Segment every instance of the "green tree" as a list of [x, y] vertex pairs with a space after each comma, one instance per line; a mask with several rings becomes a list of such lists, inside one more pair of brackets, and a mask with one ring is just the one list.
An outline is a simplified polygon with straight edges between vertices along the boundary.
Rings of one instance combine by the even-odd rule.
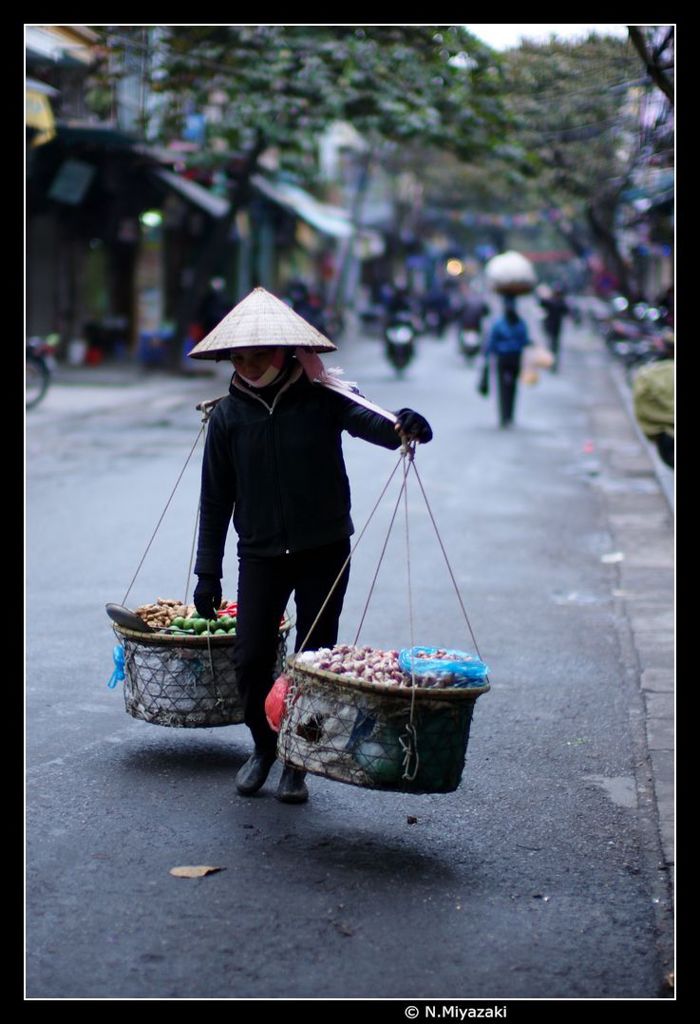
[[673, 26], [627, 26], [630, 40], [637, 51], [650, 78], [672, 104], [674, 103], [674, 47], [675, 35]]
[[635, 173], [653, 159], [653, 147], [668, 144], [667, 133], [661, 132], [653, 136], [642, 127], [641, 108], [651, 86], [648, 76], [640, 73], [639, 56], [630, 42], [612, 37], [592, 36], [580, 43], [569, 43], [554, 39], [547, 43], [527, 43], [505, 54], [508, 84], [507, 104], [518, 122], [517, 140], [538, 160], [541, 169], [536, 186], [552, 201], [579, 203], [592, 240], [609, 268], [617, 274], [623, 291], [628, 294], [637, 289], [631, 268], [620, 250], [617, 224], [621, 200]]
[[[469, 161], [500, 146], [509, 126], [502, 102], [503, 80], [498, 55], [460, 26], [262, 26], [160, 26], [150, 87], [160, 95], [160, 142], [180, 136], [187, 111], [203, 111], [216, 93], [227, 98], [219, 104], [220, 120], [210, 128], [230, 155], [238, 155], [229, 193], [231, 208], [197, 266], [196, 279], [181, 299], [176, 318], [180, 337], [190, 320], [238, 210], [249, 201], [249, 179], [258, 167], [261, 154], [273, 147], [279, 152], [282, 165], [313, 181], [318, 139], [329, 123], [348, 120], [368, 142], [368, 158], [383, 141], [418, 142], [427, 149], [446, 149]], [[140, 26], [95, 26], [102, 33], [108, 57], [103, 75], [114, 77], [120, 50], [133, 43]]]
[[[457, 210], [471, 207], [484, 212], [517, 212], [545, 206], [571, 206], [577, 213], [550, 224], [577, 254], [595, 248], [629, 295], [638, 285], [619, 247], [618, 225], [621, 202], [637, 171], [651, 165], [668, 165], [673, 159], [673, 123], [671, 105], [659, 97], [653, 72], [640, 66], [638, 46], [614, 37], [593, 36], [579, 43], [553, 39], [545, 43], [526, 42], [504, 54], [505, 76], [502, 98], [516, 125], [501, 145], [467, 164], [444, 154], [421, 170], [426, 202], [437, 208]], [[640, 29], [647, 50], [647, 63], [657, 62], [659, 72], [670, 75], [673, 33], [660, 26]], [[421, 167], [420, 154], [407, 147], [399, 154], [404, 166]]]

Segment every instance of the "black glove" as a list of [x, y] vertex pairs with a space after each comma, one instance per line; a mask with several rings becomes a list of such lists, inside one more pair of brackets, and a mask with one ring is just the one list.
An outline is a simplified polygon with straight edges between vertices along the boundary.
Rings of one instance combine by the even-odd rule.
[[201, 574], [198, 578], [198, 583], [194, 591], [193, 600], [197, 611], [200, 616], [208, 620], [214, 619], [222, 601], [222, 588], [220, 578]]
[[396, 412], [398, 422], [397, 425], [401, 432], [407, 436], [410, 440], [416, 440], [422, 443], [427, 443], [433, 438], [433, 432], [427, 420], [420, 414], [410, 409], [404, 408]]

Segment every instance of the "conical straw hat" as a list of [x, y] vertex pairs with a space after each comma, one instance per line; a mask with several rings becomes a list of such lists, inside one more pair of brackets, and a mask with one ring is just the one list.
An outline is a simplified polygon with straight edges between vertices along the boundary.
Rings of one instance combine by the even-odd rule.
[[191, 358], [210, 359], [220, 358], [228, 350], [245, 347], [281, 346], [288, 347], [302, 347], [319, 352], [336, 350], [336, 346], [320, 332], [282, 301], [261, 287], [257, 287], [234, 307], [189, 353]]

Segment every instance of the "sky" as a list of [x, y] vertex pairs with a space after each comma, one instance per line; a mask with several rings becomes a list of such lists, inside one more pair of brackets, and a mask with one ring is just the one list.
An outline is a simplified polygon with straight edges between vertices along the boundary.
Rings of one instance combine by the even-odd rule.
[[552, 34], [568, 39], [587, 36], [590, 31], [627, 38], [627, 29], [625, 25], [590, 25], [568, 24], [553, 25], [547, 24], [527, 24], [523, 25], [507, 24], [481, 24], [464, 26], [471, 32], [496, 50], [501, 50], [520, 45], [522, 37], [539, 41], [548, 41]]

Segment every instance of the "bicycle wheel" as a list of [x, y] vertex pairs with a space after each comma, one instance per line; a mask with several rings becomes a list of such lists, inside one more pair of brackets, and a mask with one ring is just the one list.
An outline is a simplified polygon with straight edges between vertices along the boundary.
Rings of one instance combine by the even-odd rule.
[[50, 373], [44, 361], [28, 353], [26, 359], [25, 382], [25, 407], [29, 409], [37, 405], [44, 396], [49, 386]]

